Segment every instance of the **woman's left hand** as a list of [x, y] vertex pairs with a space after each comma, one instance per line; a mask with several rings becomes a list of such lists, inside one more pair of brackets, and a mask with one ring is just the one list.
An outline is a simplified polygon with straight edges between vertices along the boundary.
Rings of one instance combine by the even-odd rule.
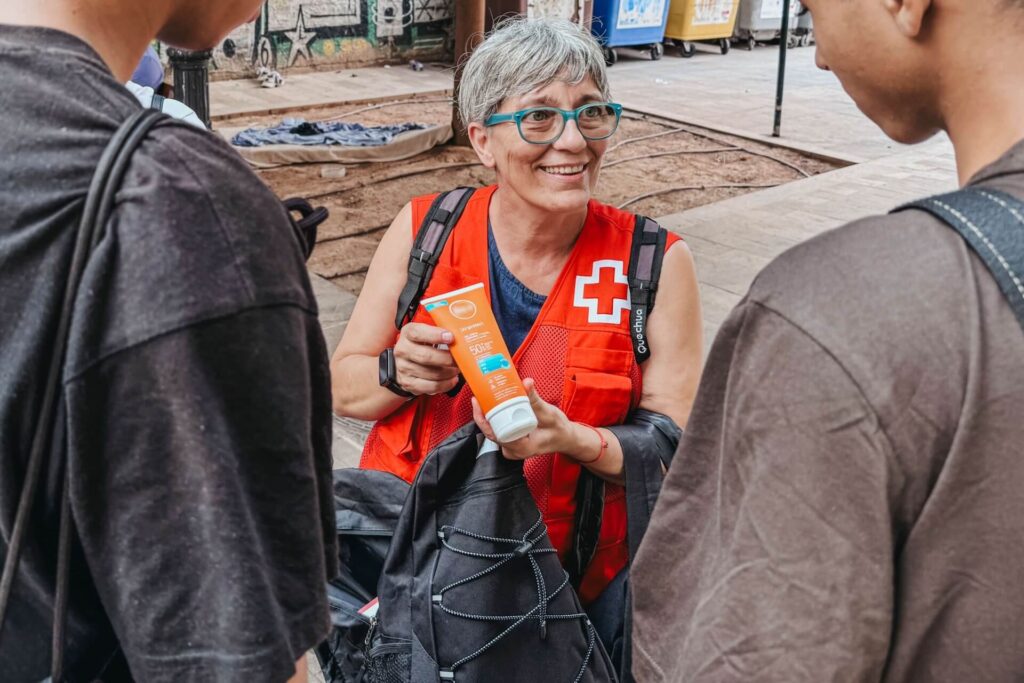
[[573, 437], [573, 424], [561, 409], [546, 402], [539, 396], [533, 379], [527, 378], [522, 381], [528, 394], [532, 408], [538, 420], [538, 426], [530, 435], [514, 441], [502, 443], [497, 439], [476, 398], [472, 398], [473, 415], [476, 423], [487, 438], [501, 446], [504, 457], [513, 460], [524, 460], [542, 454], [564, 451]]

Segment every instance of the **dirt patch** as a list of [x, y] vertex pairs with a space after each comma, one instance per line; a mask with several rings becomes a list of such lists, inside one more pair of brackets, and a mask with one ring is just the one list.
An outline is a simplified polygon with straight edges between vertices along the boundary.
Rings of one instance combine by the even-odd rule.
[[[604, 160], [596, 198], [601, 201], [655, 218], [835, 169], [838, 165], [796, 152], [658, 118], [627, 112]], [[481, 186], [494, 182], [493, 173], [477, 163], [476, 155], [469, 148], [441, 147], [401, 162], [346, 165], [344, 177], [337, 178], [338, 166], [318, 164], [262, 170], [257, 172], [280, 197], [303, 195], [330, 209], [331, 219], [321, 228], [318, 247], [310, 263], [312, 270], [356, 295], [360, 292], [367, 267], [383, 232], [401, 207], [413, 197], [462, 185]], [[340, 117], [365, 124], [412, 122], [441, 124], [450, 121], [450, 104], [436, 97], [405, 100], [395, 107], [328, 107], [306, 110], [300, 115], [310, 121]], [[273, 125], [281, 118], [265, 116], [234, 120], [231, 125]]]

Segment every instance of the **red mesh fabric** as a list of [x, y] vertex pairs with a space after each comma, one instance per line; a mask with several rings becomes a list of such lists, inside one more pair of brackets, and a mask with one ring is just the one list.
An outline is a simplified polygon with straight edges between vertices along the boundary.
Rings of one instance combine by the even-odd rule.
[[360, 458], [359, 467], [365, 469], [373, 469], [373, 466], [368, 457], [368, 454], [375, 451], [379, 446], [379, 438], [376, 426], [374, 426], [371, 430], [364, 444], [364, 448]]
[[[567, 349], [568, 345], [568, 332], [563, 328], [555, 326], [540, 326], [522, 355], [518, 367], [521, 377], [534, 379], [539, 393], [544, 400], [556, 406], [560, 406], [564, 387]], [[554, 454], [545, 454], [527, 460], [524, 464], [524, 474], [529, 488], [542, 514], [547, 516]]]
[[632, 383], [632, 391], [631, 406], [635, 409], [638, 405], [640, 401], [642, 392], [642, 371], [639, 365], [634, 361], [630, 368], [630, 379]]
[[454, 399], [444, 395], [436, 396], [432, 399], [430, 407], [430, 414], [432, 418], [429, 443], [427, 450], [428, 453], [454, 432], [469, 422], [473, 419], [470, 399], [471, 395], [467, 385], [460, 392]]
[[[560, 405], [563, 393], [568, 334], [565, 329], [555, 326], [542, 326], [537, 329], [533, 338], [517, 366], [523, 378], [533, 378], [542, 397], [554, 405]], [[466, 386], [454, 400], [444, 395], [432, 397], [428, 412], [431, 421], [428, 453], [456, 430], [472, 420], [471, 392]], [[542, 514], [547, 513], [553, 453], [532, 458], [524, 463], [524, 473], [529, 487]]]

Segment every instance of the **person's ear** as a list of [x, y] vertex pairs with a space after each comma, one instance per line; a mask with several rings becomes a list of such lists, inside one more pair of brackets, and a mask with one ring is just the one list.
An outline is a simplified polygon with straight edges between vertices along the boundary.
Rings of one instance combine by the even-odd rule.
[[920, 37], [926, 17], [933, 8], [933, 0], [883, 0], [886, 9], [890, 14], [895, 22], [898, 29], [905, 37], [912, 39]]
[[482, 164], [492, 170], [495, 166], [494, 156], [490, 149], [491, 138], [489, 134], [489, 129], [479, 122], [471, 122], [467, 129], [467, 134], [474, 150], [477, 154]]

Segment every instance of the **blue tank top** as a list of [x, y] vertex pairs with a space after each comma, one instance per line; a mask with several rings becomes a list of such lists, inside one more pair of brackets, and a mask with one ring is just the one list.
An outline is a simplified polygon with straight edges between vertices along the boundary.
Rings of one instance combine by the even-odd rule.
[[491, 293], [491, 302], [496, 321], [510, 352], [514, 355], [530, 331], [546, 300], [546, 296], [535, 293], [522, 284], [506, 267], [501, 257], [488, 221], [489, 282]]

